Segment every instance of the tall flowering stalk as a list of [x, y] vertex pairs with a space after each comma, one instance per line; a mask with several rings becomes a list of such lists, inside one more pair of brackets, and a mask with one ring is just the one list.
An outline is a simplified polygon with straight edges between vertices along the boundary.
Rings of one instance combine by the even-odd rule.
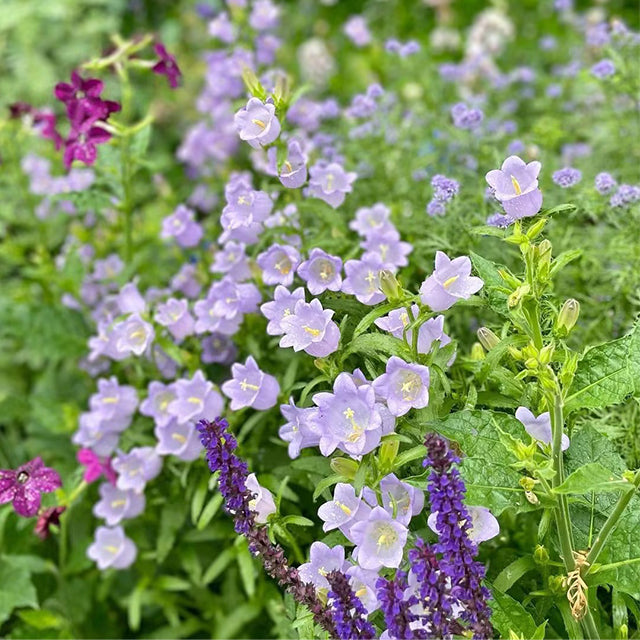
[[328, 594], [328, 600], [331, 604], [331, 609], [337, 633], [337, 637], [341, 640], [350, 640], [356, 638], [367, 640], [374, 639], [376, 635], [375, 629], [367, 619], [367, 612], [359, 598], [354, 593], [345, 574], [340, 571], [333, 570], [326, 576], [331, 588]]
[[426, 633], [423, 629], [413, 630], [410, 625], [418, 620], [418, 616], [410, 609], [419, 602], [415, 596], [405, 597], [408, 586], [407, 576], [405, 572], [398, 570], [394, 578], [389, 579], [382, 577], [376, 582], [377, 595], [390, 637], [399, 640], [418, 638], [426, 638]]
[[491, 611], [487, 603], [491, 593], [481, 584], [485, 574], [484, 566], [473, 558], [477, 555], [477, 546], [470, 538], [471, 518], [463, 502], [466, 488], [458, 470], [455, 466], [460, 460], [451, 449], [445, 439], [436, 434], [428, 434], [425, 439], [427, 450], [427, 456], [422, 465], [432, 467], [428, 487], [432, 512], [437, 513], [436, 524], [440, 540], [434, 546], [434, 551], [441, 554], [440, 569], [451, 581], [451, 596], [465, 607], [460, 617], [470, 625], [476, 638], [483, 639], [493, 637], [493, 629], [490, 620]]
[[250, 508], [249, 503], [253, 496], [246, 486], [248, 471], [246, 463], [234, 453], [238, 442], [228, 430], [228, 421], [219, 417], [211, 421], [201, 420], [197, 425], [201, 441], [206, 450], [206, 455], [210, 470], [214, 473], [219, 472], [219, 487], [225, 501], [225, 510], [234, 517], [235, 530], [247, 538], [251, 552], [260, 558], [267, 574], [273, 578], [299, 602], [305, 605], [311, 612], [316, 623], [323, 627], [332, 637], [339, 637], [330, 612], [318, 598], [314, 586], [301, 580], [296, 569], [289, 566], [283, 550], [279, 545], [271, 544], [265, 527], [256, 525], [255, 514]]

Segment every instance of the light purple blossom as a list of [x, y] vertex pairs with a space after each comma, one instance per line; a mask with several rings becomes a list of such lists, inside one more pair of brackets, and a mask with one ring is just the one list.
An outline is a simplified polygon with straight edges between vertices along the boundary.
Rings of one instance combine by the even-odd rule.
[[445, 253], [437, 251], [435, 261], [435, 270], [422, 284], [420, 290], [421, 301], [435, 311], [442, 311], [451, 307], [460, 299], [467, 299], [480, 290], [484, 283], [480, 278], [471, 275], [471, 261], [466, 255], [451, 260]]
[[218, 363], [228, 365], [235, 361], [237, 354], [237, 349], [231, 338], [226, 335], [218, 333], [213, 333], [202, 340], [201, 344], [202, 348], [201, 359], [204, 363]]
[[378, 609], [380, 605], [378, 601], [376, 583], [379, 578], [378, 572], [370, 570], [366, 570], [359, 566], [354, 565], [349, 568], [346, 573], [349, 578], [349, 583], [354, 593], [362, 603], [364, 607], [369, 614]]
[[[108, 456], [113, 452], [117, 444], [122, 425], [118, 424], [114, 425], [110, 422], [105, 420], [98, 414], [91, 412], [85, 412], [79, 416], [79, 427], [72, 437], [72, 442], [83, 447], [89, 448], [95, 453], [100, 456]], [[123, 427], [126, 428], [127, 424]]]
[[288, 245], [273, 244], [266, 251], [259, 254], [256, 260], [263, 272], [263, 280], [265, 284], [272, 285], [277, 284], [288, 286], [292, 284], [296, 269], [300, 262], [300, 255], [297, 249]]
[[[467, 534], [473, 543], [478, 544], [493, 538], [499, 534], [500, 528], [498, 521], [488, 508], [476, 506], [471, 506], [465, 505], [471, 519], [470, 527], [467, 531]], [[428, 525], [434, 533], [439, 534], [437, 527], [438, 512], [432, 512], [429, 516], [427, 521]]]
[[158, 441], [155, 450], [160, 455], [173, 455], [184, 461], [193, 461], [199, 457], [202, 447], [198, 433], [195, 427], [194, 421], [179, 423], [175, 420], [173, 420], [163, 427], [156, 427], [154, 432]]
[[351, 536], [357, 546], [354, 553], [357, 557], [358, 564], [364, 569], [376, 571], [383, 567], [398, 568], [402, 561], [404, 547], [407, 541], [408, 531], [406, 526], [394, 518], [383, 507], [375, 507], [371, 511], [367, 519], [357, 523], [351, 528]]
[[412, 245], [406, 242], [400, 240], [400, 235], [396, 229], [391, 229], [384, 232], [370, 234], [367, 238], [361, 245], [366, 251], [362, 257], [363, 260], [372, 259], [381, 263], [385, 269], [394, 270], [399, 267], [408, 266], [407, 256], [413, 249]]
[[183, 265], [172, 279], [171, 282], [171, 289], [181, 293], [189, 298], [194, 298], [199, 295], [202, 288], [201, 284], [197, 281], [197, 274], [196, 267], [193, 265], [188, 263]]
[[96, 529], [95, 540], [92, 545], [88, 548], [87, 553], [88, 557], [96, 562], [100, 570], [104, 570], [108, 568], [121, 569], [125, 569], [132, 565], [137, 555], [137, 550], [135, 545], [130, 539], [125, 536], [124, 531], [121, 526], [111, 527], [107, 527], [101, 526]]
[[608, 172], [602, 172], [597, 174], [594, 181], [595, 187], [598, 192], [603, 195], [609, 193], [616, 187], [617, 183], [615, 179]]
[[[429, 319], [420, 326], [418, 337], [418, 353], [428, 353], [431, 349], [433, 343], [439, 341], [439, 347], [443, 347], [451, 342], [451, 338], [444, 332], [444, 316], [440, 315]], [[392, 310], [388, 315], [374, 320], [375, 325], [384, 330], [389, 332], [396, 338], [402, 339], [405, 332], [405, 328], [411, 321], [407, 309], [402, 308]], [[419, 308], [417, 304], [413, 304], [411, 310], [414, 318], [417, 318], [419, 314]], [[413, 331], [410, 329], [406, 331], [406, 340], [410, 345], [412, 342]]]
[[302, 448], [317, 446], [320, 440], [320, 429], [317, 422], [318, 410], [316, 407], [303, 408], [296, 407], [292, 398], [288, 404], [279, 405], [282, 416], [288, 421], [279, 428], [279, 435], [282, 440], [289, 443], [288, 452], [290, 458], [294, 459], [298, 457]]
[[235, 411], [244, 407], [251, 407], [258, 410], [267, 410], [276, 404], [280, 388], [278, 381], [275, 377], [260, 370], [254, 358], [250, 355], [244, 364], [234, 363], [231, 369], [233, 378], [223, 383], [221, 388], [223, 393], [231, 399], [230, 410]]
[[460, 184], [457, 181], [440, 174], [435, 174], [431, 180], [431, 185], [434, 190], [434, 198], [439, 201], [444, 203], [450, 201], [458, 193]]
[[140, 413], [153, 419], [157, 427], [165, 427], [174, 418], [169, 410], [169, 405], [176, 397], [176, 392], [173, 384], [167, 385], [157, 381], [153, 381], [149, 384], [147, 397], [140, 405]]
[[309, 194], [312, 196], [323, 200], [335, 209], [344, 202], [345, 194], [352, 191], [352, 184], [358, 176], [353, 172], [345, 172], [342, 166], [335, 162], [328, 164], [324, 162], [319, 162], [310, 167]]
[[203, 235], [203, 230], [200, 224], [195, 221], [195, 212], [184, 205], [179, 205], [174, 212], [163, 220], [161, 237], [166, 239], [169, 238], [175, 238], [176, 242], [182, 247], [188, 248], [196, 246], [200, 241]]
[[346, 36], [358, 47], [363, 47], [369, 44], [372, 38], [366, 21], [364, 17], [360, 15], [353, 15], [345, 23], [343, 29]]
[[96, 517], [103, 518], [108, 526], [113, 526], [118, 524], [124, 519], [129, 519], [137, 516], [142, 513], [145, 507], [145, 499], [144, 494], [138, 493], [132, 489], [122, 490], [108, 482], [101, 484], [99, 488], [100, 500], [93, 506], [93, 512]]
[[285, 331], [281, 324], [283, 319], [293, 313], [296, 303], [301, 300], [304, 301], [305, 295], [303, 287], [299, 287], [291, 292], [285, 287], [279, 284], [274, 291], [274, 299], [261, 305], [260, 310], [269, 321], [267, 325], [267, 333], [270, 335], [282, 335]]
[[241, 139], [247, 142], [254, 148], [259, 148], [267, 145], [275, 141], [280, 134], [281, 128], [280, 123], [275, 113], [275, 105], [270, 102], [263, 103], [259, 98], [251, 97], [246, 106], [241, 109], [235, 114], [234, 121], [237, 130]]
[[280, 325], [285, 332], [280, 341], [280, 348], [293, 347], [296, 352], [302, 350], [315, 357], [325, 357], [337, 350], [340, 337], [340, 332], [336, 323], [331, 319], [334, 314], [334, 310], [324, 310], [318, 299], [313, 299], [310, 304], [302, 300], [297, 300], [293, 312], [282, 319]]
[[384, 398], [391, 413], [396, 417], [404, 415], [412, 408], [423, 408], [427, 406], [429, 401], [429, 385], [430, 377], [428, 367], [423, 365], [408, 363], [396, 356], [392, 356], [386, 363], [386, 372], [373, 381], [373, 388], [378, 396]]
[[610, 77], [616, 73], [616, 68], [614, 63], [609, 59], [603, 59], [591, 67], [591, 74], [598, 79], [602, 79]]
[[209, 270], [214, 273], [222, 273], [227, 275], [233, 280], [237, 282], [241, 282], [250, 278], [251, 274], [247, 256], [245, 251], [246, 245], [241, 242], [229, 241], [224, 245], [222, 249], [217, 250], [214, 255], [214, 261]]
[[175, 392], [175, 399], [168, 404], [168, 412], [180, 423], [205, 419], [209, 416], [217, 416], [222, 414], [224, 403], [223, 398], [210, 381], [206, 379], [202, 371], [197, 370], [191, 380], [185, 379], [178, 380], [172, 385]]
[[366, 238], [375, 234], [383, 234], [396, 228], [390, 223], [390, 209], [385, 205], [381, 203], [377, 203], [370, 207], [362, 207], [357, 210], [355, 215], [355, 219], [349, 223], [349, 228], [355, 231], [360, 235]]
[[115, 347], [118, 354], [126, 356], [130, 354], [138, 356], [142, 355], [149, 347], [155, 336], [155, 332], [153, 326], [141, 318], [139, 314], [135, 313], [122, 322], [115, 325], [113, 338], [115, 342]]
[[541, 169], [541, 162], [534, 161], [527, 164], [517, 156], [509, 156], [503, 163], [500, 170], [492, 170], [486, 174], [486, 181], [495, 190], [494, 194], [497, 200], [501, 202], [507, 214], [514, 219], [518, 219], [535, 215], [540, 209], [542, 205], [542, 194], [538, 187], [538, 176]]
[[131, 489], [139, 493], [143, 491], [146, 483], [154, 478], [160, 473], [162, 462], [160, 458], [153, 447], [134, 447], [127, 453], [119, 452], [113, 460], [112, 465], [118, 476], [116, 483], [117, 488], [124, 491]]
[[349, 563], [345, 561], [345, 550], [343, 546], [339, 545], [332, 548], [321, 542], [316, 541], [311, 544], [310, 551], [310, 557], [309, 562], [300, 565], [298, 569], [298, 575], [304, 582], [312, 584], [318, 589], [329, 589], [329, 584], [325, 576], [333, 570], [344, 571], [349, 567]]
[[311, 251], [308, 259], [300, 264], [297, 271], [298, 274], [306, 283], [307, 288], [311, 294], [318, 295], [326, 290], [339, 291], [342, 284], [341, 269], [342, 271], [342, 261], [340, 257], [335, 256], [328, 254], [323, 250], [319, 248], [314, 248]]
[[134, 387], [127, 385], [119, 385], [117, 378], [113, 376], [108, 379], [102, 378], [97, 381], [98, 391], [89, 398], [89, 406], [92, 412], [97, 415], [103, 420], [108, 421], [112, 430], [122, 431], [128, 427], [138, 404], [137, 392]]
[[[307, 156], [303, 152], [299, 140], [293, 139], [288, 142], [287, 152], [287, 156], [279, 170], [276, 166], [278, 177], [283, 186], [293, 189], [301, 187], [307, 181]], [[275, 149], [269, 149], [269, 155], [275, 165], [277, 153]]]
[[175, 340], [180, 341], [194, 332], [195, 322], [188, 309], [188, 304], [186, 300], [180, 300], [173, 298], [169, 298], [165, 303], [158, 305], [154, 318], [157, 323], [167, 328]]
[[478, 128], [484, 118], [483, 112], [477, 108], [469, 107], [464, 103], [457, 103], [452, 107], [450, 112], [455, 126], [460, 129], [471, 130]]
[[383, 507], [388, 511], [393, 518], [408, 526], [411, 518], [420, 514], [424, 506], [424, 492], [398, 479], [392, 472], [380, 480], [380, 490], [382, 498]]
[[383, 264], [373, 256], [365, 259], [359, 260], [349, 260], [344, 264], [346, 276], [342, 284], [342, 291], [348, 294], [355, 295], [359, 302], [368, 305], [374, 305], [386, 298], [380, 287], [380, 271], [384, 269]]
[[563, 188], [569, 188], [574, 186], [580, 182], [582, 178], [582, 174], [580, 170], [570, 167], [566, 167], [553, 173], [552, 178], [554, 183]]
[[361, 494], [357, 495], [354, 488], [351, 484], [341, 483], [336, 483], [334, 490], [333, 500], [325, 503], [318, 510], [318, 515], [323, 521], [323, 531], [327, 532], [336, 529], [340, 529], [348, 538], [350, 527], [356, 522], [367, 518], [371, 508], [362, 499]]
[[[551, 422], [549, 412], [545, 412], [536, 417], [527, 407], [519, 407], [516, 411], [515, 416], [524, 426], [527, 433], [533, 438], [544, 444], [550, 445], [553, 439]], [[561, 441], [561, 450], [564, 451], [569, 447], [570, 441], [567, 435], [563, 433]]]
[[249, 18], [249, 23], [252, 28], [261, 31], [273, 29], [278, 26], [280, 11], [280, 7], [276, 5], [270, 0], [255, 0]]
[[218, 39], [227, 44], [230, 44], [236, 40], [236, 29], [231, 21], [227, 12], [222, 11], [212, 20], [208, 23], [208, 31], [211, 36]]
[[271, 492], [259, 484], [254, 473], [250, 473], [247, 477], [245, 484], [248, 491], [253, 495], [249, 502], [249, 508], [256, 514], [255, 518], [255, 522], [262, 524], [266, 523], [270, 515], [276, 512], [276, 506]]
[[146, 304], [136, 285], [132, 282], [125, 285], [121, 288], [117, 298], [117, 305], [121, 314], [138, 313], [144, 313], [146, 309]]

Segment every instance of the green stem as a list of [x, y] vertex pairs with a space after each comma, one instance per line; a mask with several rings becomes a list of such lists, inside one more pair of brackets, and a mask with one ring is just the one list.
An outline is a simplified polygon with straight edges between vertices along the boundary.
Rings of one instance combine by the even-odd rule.
[[535, 347], [539, 350], [543, 348], [544, 344], [539, 318], [537, 302], [534, 301], [532, 305], [523, 305], [523, 310], [531, 331], [533, 340]]
[[[587, 556], [585, 565], [587, 574], [597, 560], [600, 553], [617, 524], [619, 519], [629, 503], [631, 499], [636, 492], [635, 490], [630, 490], [621, 496], [616, 505], [600, 531], [592, 547]], [[634, 477], [633, 484], [636, 490], [640, 485], [640, 469]]]

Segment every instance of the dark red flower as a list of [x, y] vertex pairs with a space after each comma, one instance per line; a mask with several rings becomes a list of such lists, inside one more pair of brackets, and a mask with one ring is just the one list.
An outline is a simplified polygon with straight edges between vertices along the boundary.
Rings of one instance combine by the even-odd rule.
[[163, 44], [159, 43], [154, 45], [154, 50], [160, 59], [151, 70], [157, 74], [164, 75], [167, 77], [171, 88], [175, 89], [179, 86], [182, 75], [181, 71], [176, 61], [175, 57], [168, 53]]
[[38, 517], [36, 525], [34, 529], [34, 533], [43, 540], [49, 536], [51, 525], [59, 525], [60, 521], [60, 516], [67, 508], [63, 506], [57, 506], [55, 507], [50, 507], [42, 510]]

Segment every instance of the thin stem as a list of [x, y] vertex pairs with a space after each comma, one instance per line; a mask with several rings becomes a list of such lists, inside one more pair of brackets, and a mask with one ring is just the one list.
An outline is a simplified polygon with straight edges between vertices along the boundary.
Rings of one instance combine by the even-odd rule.
[[587, 607], [587, 611], [582, 621], [583, 626], [586, 633], [586, 637], [593, 640], [597, 640], [600, 638], [599, 631], [596, 624], [590, 609]]

